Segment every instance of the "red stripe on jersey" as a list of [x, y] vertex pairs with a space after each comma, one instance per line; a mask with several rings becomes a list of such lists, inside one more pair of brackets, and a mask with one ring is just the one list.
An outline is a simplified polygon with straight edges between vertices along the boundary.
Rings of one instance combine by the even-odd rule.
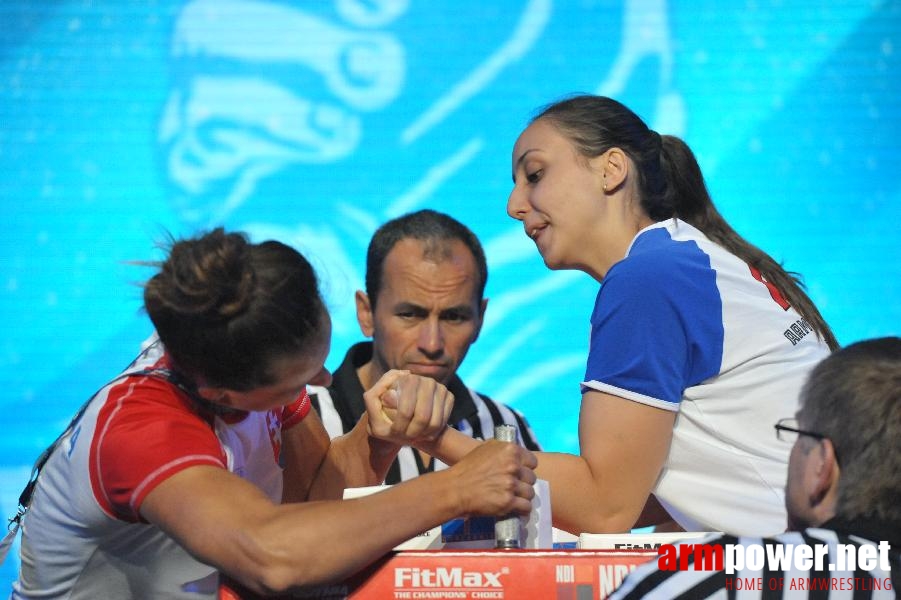
[[99, 412], [90, 450], [90, 478], [95, 499], [103, 510], [113, 518], [134, 522], [142, 521], [139, 511], [144, 498], [161, 482], [184, 469], [197, 465], [213, 465], [226, 468], [227, 460], [211, 425], [198, 415], [186, 394], [170, 383], [155, 377], [142, 376], [128, 378], [111, 386], [105, 401]]
[[182, 457], [164, 465], [148, 475], [133, 491], [129, 504], [133, 514], [138, 515], [140, 507], [147, 494], [151, 491], [160, 483], [169, 477], [179, 472], [188, 466], [205, 465], [209, 465], [221, 467], [225, 467], [222, 461], [217, 460], [210, 456], [206, 455], [193, 455]]

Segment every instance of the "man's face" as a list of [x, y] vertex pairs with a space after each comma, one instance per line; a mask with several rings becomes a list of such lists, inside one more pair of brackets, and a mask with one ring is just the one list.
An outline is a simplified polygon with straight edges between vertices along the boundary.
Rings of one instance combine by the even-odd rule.
[[467, 247], [458, 240], [443, 243], [439, 250], [424, 258], [425, 245], [419, 240], [405, 239], [397, 243], [388, 254], [383, 265], [382, 286], [374, 308], [364, 293], [358, 291], [357, 302], [358, 318], [363, 334], [372, 337], [374, 342], [371, 377], [375, 380], [390, 369], [402, 369], [446, 383], [455, 373], [479, 333], [487, 301], [478, 297], [479, 276], [476, 261]]
[[[785, 495], [785, 501], [788, 517], [788, 530], [793, 531], [800, 531], [807, 527], [820, 525], [821, 519], [816, 516], [818, 481], [817, 461], [821, 458], [821, 453], [817, 452], [819, 441], [815, 438], [802, 434], [797, 437], [790, 452]], [[798, 418], [798, 428], [804, 430], [807, 425], [799, 413]]]

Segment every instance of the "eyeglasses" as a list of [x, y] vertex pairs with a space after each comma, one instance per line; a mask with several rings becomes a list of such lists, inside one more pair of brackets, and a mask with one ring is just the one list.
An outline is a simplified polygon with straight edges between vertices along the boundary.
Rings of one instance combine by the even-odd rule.
[[797, 440], [800, 435], [805, 435], [820, 440], [827, 439], [826, 435], [797, 428], [798, 422], [796, 418], [785, 418], [779, 420], [774, 426], [776, 433], [777, 439], [784, 442], [793, 443]]

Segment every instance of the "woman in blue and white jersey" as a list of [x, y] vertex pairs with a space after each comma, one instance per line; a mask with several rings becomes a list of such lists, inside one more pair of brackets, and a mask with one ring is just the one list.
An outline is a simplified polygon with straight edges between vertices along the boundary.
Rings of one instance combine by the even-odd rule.
[[591, 320], [591, 337], [580, 419], [581, 456], [541, 456], [539, 474], [548, 470], [577, 484], [551, 499], [561, 524], [582, 531], [624, 530], [635, 525], [650, 494], [682, 528], [769, 534], [786, 529], [783, 489], [790, 446], [775, 439], [773, 423], [796, 412], [799, 391], [808, 371], [838, 345], [829, 327], [797, 281], [766, 254], [740, 237], [719, 214], [709, 195], [696, 159], [682, 139], [656, 134], [630, 109], [609, 98], [582, 95], [548, 106], [521, 134], [512, 153], [514, 186], [508, 201], [507, 214], [521, 222], [550, 269], [581, 269], [601, 283]]
[[[785, 530], [784, 487], [790, 444], [777, 440], [772, 427], [778, 419], [794, 416], [805, 375], [837, 345], [831, 330], [795, 278], [733, 230], [714, 207], [694, 155], [682, 140], [653, 132], [634, 112], [613, 99], [582, 95], [551, 105], [538, 115], [519, 136], [512, 153], [513, 189], [507, 202], [507, 214], [520, 221], [550, 269], [581, 269], [601, 284], [590, 320], [591, 334], [579, 423], [580, 454], [539, 453], [538, 476], [550, 482], [554, 525], [572, 532], [622, 532], [634, 527], [675, 521], [683, 529], [766, 535]], [[447, 431], [431, 451], [450, 460], [463, 455], [473, 445]]]

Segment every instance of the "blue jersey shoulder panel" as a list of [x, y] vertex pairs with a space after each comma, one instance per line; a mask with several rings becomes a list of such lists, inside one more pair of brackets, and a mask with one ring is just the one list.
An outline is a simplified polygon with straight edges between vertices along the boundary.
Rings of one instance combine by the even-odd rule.
[[724, 334], [721, 297], [709, 258], [694, 241], [674, 241], [666, 229], [661, 227], [642, 232], [635, 240], [628, 256], [610, 269], [598, 294], [591, 320], [591, 343], [585, 381], [594, 381], [648, 397], [674, 403], [679, 402], [685, 389], [717, 374], [721, 366]]

